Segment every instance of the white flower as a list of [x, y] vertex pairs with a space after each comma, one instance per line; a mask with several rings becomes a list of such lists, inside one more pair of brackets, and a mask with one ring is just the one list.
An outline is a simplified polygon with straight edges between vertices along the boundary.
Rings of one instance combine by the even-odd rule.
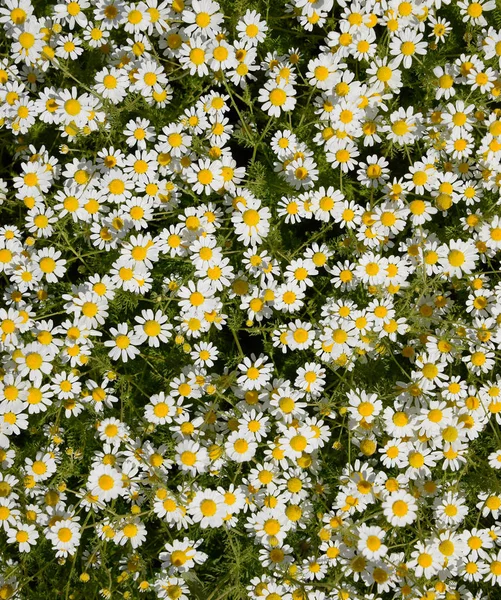
[[124, 362], [126, 362], [130, 359], [134, 359], [141, 352], [137, 347], [140, 343], [140, 337], [135, 333], [129, 331], [127, 323], [120, 323], [117, 328], [111, 327], [110, 330], [110, 335], [114, 338], [104, 342], [104, 345], [111, 348], [109, 355], [114, 361], [120, 359]]
[[96, 496], [100, 502], [106, 502], [115, 499], [121, 495], [123, 491], [123, 485], [122, 474], [117, 470], [109, 465], [102, 465], [93, 469], [87, 482], [87, 487], [92, 495]]

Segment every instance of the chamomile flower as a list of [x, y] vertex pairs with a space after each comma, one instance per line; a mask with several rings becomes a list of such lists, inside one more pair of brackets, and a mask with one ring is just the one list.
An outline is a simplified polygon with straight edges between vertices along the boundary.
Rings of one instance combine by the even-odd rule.
[[224, 181], [222, 171], [222, 164], [219, 160], [213, 161], [207, 160], [199, 160], [198, 163], [193, 163], [190, 167], [187, 174], [188, 182], [192, 184], [192, 189], [197, 193], [202, 193], [209, 194], [222, 188]]
[[428, 20], [428, 24], [432, 29], [428, 37], [435, 37], [435, 43], [446, 41], [445, 39], [451, 31], [452, 27], [449, 21], [442, 17], [438, 17], [435, 15], [430, 15]]
[[433, 546], [426, 544], [422, 542], [418, 542], [411, 554], [411, 560], [408, 564], [408, 567], [413, 570], [417, 577], [422, 577], [431, 578], [441, 569], [441, 562], [440, 555]]
[[254, 10], [248, 9], [246, 12], [237, 24], [236, 29], [244, 41], [247, 42], [253, 46], [257, 45], [265, 40], [268, 29], [268, 26], [265, 20], [263, 20], [261, 14]]
[[462, 15], [466, 22], [470, 22], [475, 25], [486, 26], [487, 22], [483, 13], [496, 9], [496, 5], [494, 1], [490, 0], [481, 0], [478, 2], [472, 2], [469, 0], [461, 0], [457, 3]]
[[11, 48], [11, 56], [15, 62], [24, 62], [28, 64], [32, 64], [39, 58], [44, 46], [43, 40], [44, 36], [41, 26], [37, 19], [32, 17], [24, 22], [21, 27], [16, 26], [12, 29], [11, 36], [13, 42]]
[[168, 81], [162, 66], [151, 60], [145, 60], [140, 66], [135, 74], [134, 87], [144, 96], [150, 96], [154, 93], [160, 93], [162, 90], [162, 86], [166, 85]]
[[367, 156], [367, 163], [360, 162], [357, 177], [357, 178], [364, 187], [374, 188], [378, 187], [389, 179], [388, 161], [383, 157], [379, 157], [376, 155]]
[[379, 414], [382, 408], [382, 402], [378, 400], [376, 394], [369, 395], [364, 391], [358, 388], [348, 393], [348, 397], [349, 403], [348, 410], [353, 419], [357, 421], [363, 421], [369, 424]]
[[279, 85], [269, 80], [260, 91], [258, 99], [261, 104], [262, 102], [262, 110], [271, 116], [275, 117], [279, 117], [282, 112], [289, 112], [293, 110], [296, 104], [296, 93], [295, 89], [292, 85], [287, 83]]
[[237, 210], [233, 211], [231, 219], [235, 229], [238, 239], [248, 246], [261, 243], [262, 239], [266, 237], [270, 229], [269, 221], [271, 217], [271, 213], [267, 207], [262, 207], [260, 201], [256, 200], [252, 200], [245, 205], [239, 204]]
[[297, 371], [297, 377], [295, 381], [295, 385], [302, 390], [314, 397], [320, 396], [324, 388], [326, 371], [318, 363], [305, 363], [304, 367], [300, 367]]
[[475, 247], [472, 243], [464, 242], [461, 240], [451, 240], [448, 244], [444, 244], [439, 250], [439, 261], [443, 269], [444, 274], [450, 277], [456, 276], [460, 278], [471, 273], [475, 267], [478, 257], [478, 253]]
[[126, 323], [120, 323], [117, 328], [110, 328], [110, 334], [113, 339], [105, 341], [104, 345], [111, 348], [109, 355], [112, 360], [116, 360], [120, 359], [124, 362], [126, 362], [130, 359], [134, 359], [140, 352], [137, 347], [141, 342], [141, 338], [134, 332], [129, 330]]
[[57, 466], [54, 456], [49, 453], [38, 452], [35, 459], [27, 458], [25, 460], [25, 467], [26, 473], [32, 477], [35, 482], [43, 481], [50, 478], [56, 472]]
[[210, 462], [208, 451], [198, 443], [186, 440], [176, 446], [176, 462], [183, 471], [187, 471], [194, 475], [205, 472]]
[[416, 519], [417, 507], [415, 500], [408, 492], [401, 490], [389, 494], [383, 502], [382, 506], [385, 517], [392, 526], [397, 527], [403, 527], [411, 523]]
[[140, 343], [147, 341], [149, 346], [155, 347], [159, 347], [161, 342], [166, 343], [171, 337], [172, 324], [168, 323], [168, 318], [160, 311], [144, 310], [140, 315], [135, 317], [135, 321], [139, 324], [134, 326], [134, 333], [140, 337]]
[[386, 555], [388, 548], [383, 542], [385, 535], [384, 530], [379, 527], [362, 524], [358, 529], [358, 537], [357, 548], [364, 556], [370, 560], [374, 561], [378, 560]]
[[52, 542], [53, 547], [56, 551], [56, 556], [60, 557], [64, 557], [75, 554], [77, 548], [79, 544], [81, 535], [79, 523], [72, 519], [65, 519], [63, 518], [50, 527], [46, 535], [47, 539]]
[[238, 431], [233, 432], [229, 435], [225, 444], [225, 449], [226, 453], [230, 459], [237, 463], [241, 463], [249, 461], [254, 457], [257, 448], [257, 444], [254, 440], [252, 435], [240, 428]]
[[445, 67], [437, 66], [432, 70], [436, 78], [436, 88], [435, 96], [436, 100], [440, 100], [442, 98], [449, 99], [456, 94], [456, 90], [454, 86], [456, 82], [457, 70], [453, 65], [446, 64]]
[[395, 57], [396, 64], [402, 64], [404, 68], [408, 69], [411, 67], [413, 59], [420, 55], [425, 55], [427, 50], [427, 42], [423, 41], [424, 36], [411, 28], [406, 28], [394, 35], [391, 40], [389, 49], [391, 54]]
[[205, 37], [198, 35], [194, 35], [190, 40], [190, 44], [185, 44], [181, 47], [180, 54], [180, 62], [184, 69], [188, 70], [192, 76], [196, 74], [200, 77], [210, 74], [208, 65], [209, 59], [209, 47]]
[[224, 496], [219, 492], [215, 490], [206, 489], [202, 491], [197, 491], [189, 506], [189, 512], [192, 518], [195, 523], [200, 523], [200, 527], [204, 529], [208, 527], [216, 528], [222, 524], [223, 520], [226, 515], [226, 511], [224, 501]]
[[87, 487], [91, 494], [97, 497], [100, 502], [106, 502], [118, 498], [123, 492], [123, 481], [121, 473], [116, 469], [109, 465], [103, 465], [93, 469], [89, 476], [87, 483]]
[[11, 544], [18, 543], [19, 552], [25, 553], [30, 552], [32, 547], [36, 546], [39, 535], [35, 525], [16, 523], [16, 526], [7, 531], [7, 543]]

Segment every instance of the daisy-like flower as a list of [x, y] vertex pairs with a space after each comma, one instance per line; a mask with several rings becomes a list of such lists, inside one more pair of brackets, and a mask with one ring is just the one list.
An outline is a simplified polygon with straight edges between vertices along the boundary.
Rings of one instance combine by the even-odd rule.
[[497, 451], [490, 453], [488, 458], [489, 462], [489, 466], [494, 469], [501, 469], [501, 450], [497, 450]]
[[324, 388], [326, 370], [317, 363], [305, 363], [304, 367], [300, 367], [297, 371], [297, 377], [294, 384], [300, 389], [314, 397], [320, 396]]
[[79, 394], [81, 390], [81, 384], [78, 377], [74, 374], [61, 372], [63, 373], [57, 373], [51, 380], [51, 388], [55, 395], [63, 399], [73, 398]]
[[495, 10], [496, 6], [496, 2], [493, 0], [482, 0], [478, 1], [464, 0], [460, 0], [457, 4], [465, 21], [470, 22], [474, 25], [486, 26], [487, 22], [483, 13], [490, 11]]
[[177, 295], [180, 300], [179, 304], [182, 310], [186, 311], [190, 311], [194, 314], [202, 316], [202, 313], [209, 312], [215, 308], [216, 304], [216, 300], [214, 297], [214, 292], [212, 287], [208, 282], [199, 280], [195, 283], [190, 280], [186, 286], [182, 286], [177, 293]]
[[401, 61], [400, 59], [393, 59], [389, 61], [387, 58], [375, 58], [370, 64], [366, 74], [369, 76], [368, 84], [374, 86], [375, 90], [380, 91], [391, 90], [396, 91], [402, 86], [401, 73], [398, 68]]
[[314, 285], [313, 281], [311, 278], [318, 274], [318, 272], [313, 262], [303, 259], [298, 259], [291, 262], [286, 268], [285, 276], [286, 280], [296, 283], [302, 291]]
[[385, 183], [389, 178], [389, 171], [388, 167], [389, 163], [384, 157], [379, 157], [376, 155], [371, 155], [367, 157], [367, 163], [361, 162], [360, 161], [357, 176], [358, 181], [366, 187], [375, 188]]
[[27, 20], [33, 16], [33, 6], [26, 0], [7, 0], [4, 7], [0, 8], [0, 22], [7, 28], [17, 25], [18, 26], [22, 26]]
[[87, 25], [88, 21], [85, 9], [89, 8], [90, 4], [89, 0], [65, 0], [65, 2], [54, 5], [55, 20], [63, 24], [67, 24], [70, 30], [73, 30], [77, 25], [83, 28]]
[[425, 577], [430, 580], [441, 568], [441, 560], [440, 555], [433, 546], [420, 541], [415, 545], [415, 549], [411, 554], [411, 560], [408, 564], [408, 567], [414, 571], [417, 577]]
[[173, 124], [175, 123], [162, 127], [162, 132], [158, 137], [160, 144], [159, 148], [161, 152], [168, 153], [175, 157], [179, 157], [185, 154], [190, 147], [193, 137], [186, 132], [182, 123]]
[[215, 345], [210, 342], [202, 342], [195, 344], [193, 350], [190, 355], [193, 360], [195, 365], [203, 367], [203, 366], [212, 367], [217, 359], [219, 354], [219, 351]]
[[124, 131], [124, 135], [126, 136], [126, 142], [129, 147], [133, 147], [137, 145], [138, 148], [143, 150], [146, 149], [147, 143], [155, 139], [155, 129], [150, 124], [150, 120], [138, 118], [128, 122]]
[[295, 197], [291, 197], [283, 196], [278, 203], [277, 208], [277, 215], [280, 217], [284, 217], [285, 223], [297, 223], [301, 221], [302, 217], [300, 207]]
[[118, 545], [124, 545], [129, 542], [134, 550], [135, 549], [141, 546], [146, 540], [147, 534], [145, 525], [138, 517], [125, 521], [121, 528], [118, 532], [114, 540]]
[[465, 242], [461, 240], [450, 240], [449, 244], [445, 244], [439, 248], [439, 261], [445, 274], [450, 277], [456, 277], [460, 278], [466, 275], [471, 274], [475, 267], [478, 259], [478, 252], [474, 244], [470, 242]]
[[411, 28], [407, 28], [399, 32], [398, 32], [392, 37], [389, 48], [390, 52], [395, 58], [394, 60], [396, 65], [402, 64], [407, 70], [411, 67], [413, 59], [414, 59], [419, 55], [425, 55], [427, 52], [427, 42], [423, 41], [424, 35]]
[[319, 89], [327, 91], [331, 89], [338, 79], [339, 62], [333, 55], [322, 55], [320, 57], [310, 60], [308, 64], [308, 71], [306, 75], [311, 86], [315, 86]]
[[257, 444], [250, 433], [240, 429], [237, 431], [233, 432], [229, 435], [225, 444], [225, 449], [226, 453], [230, 459], [237, 463], [241, 463], [249, 461], [254, 457], [257, 448]]
[[75, 60], [84, 52], [84, 50], [81, 45], [81, 39], [71, 34], [58, 38], [56, 50], [56, 56], [60, 57], [64, 59]]
[[389, 494], [383, 502], [382, 506], [385, 517], [392, 526], [397, 527], [403, 527], [415, 521], [417, 512], [417, 505], [414, 498], [408, 492], [401, 490]]
[[415, 365], [417, 368], [412, 374], [413, 379], [418, 382], [421, 387], [426, 390], [432, 390], [442, 381], [447, 379], [446, 373], [444, 372], [447, 365], [448, 364], [437, 355], [431, 355], [423, 354], [417, 357]]
[[210, 464], [210, 458], [207, 450], [197, 442], [193, 442], [189, 440], [185, 440], [176, 446], [176, 457], [175, 459], [181, 470], [189, 472], [193, 475], [205, 472]]
[[368, 14], [363, 16], [364, 26], [356, 27], [352, 27], [350, 23], [350, 19], [346, 22], [341, 21], [341, 30], [347, 27], [348, 31], [342, 33], [339, 40], [344, 47], [349, 38], [344, 39], [348, 33], [348, 36], [353, 33], [348, 49], [354, 58], [359, 60], [372, 58], [376, 52], [376, 36], [373, 28], [375, 15], [373, 14]]
[[238, 22], [236, 28], [243, 41], [247, 42], [253, 46], [256, 46], [265, 40], [268, 27], [266, 21], [261, 18], [261, 14], [254, 10], [247, 9], [243, 17]]
[[183, 573], [193, 568], [197, 564], [202, 564], [207, 560], [208, 556], [203, 552], [198, 549], [202, 543], [202, 540], [194, 541], [186, 537], [182, 540], [174, 540], [172, 544], [169, 543], [165, 545], [165, 551], [160, 553], [159, 557], [162, 561], [162, 568], [167, 569], [171, 572]]
[[293, 350], [309, 348], [312, 345], [315, 338], [315, 330], [312, 330], [312, 325], [308, 322], [303, 322], [297, 318], [296, 321], [289, 324], [287, 336], [287, 345]]
[[208, 42], [205, 37], [198, 35], [193, 35], [189, 44], [185, 44], [181, 47], [179, 59], [183, 68], [189, 71], [191, 75], [197, 74], [200, 78], [209, 74], [209, 69], [208, 65], [210, 56]]
[[385, 535], [384, 530], [376, 526], [369, 526], [362, 524], [358, 529], [358, 537], [357, 548], [364, 556], [370, 560], [374, 561], [378, 560], [386, 555], [388, 548], [383, 542]]
[[406, 221], [408, 214], [408, 210], [402, 201], [396, 201], [394, 202], [385, 202], [377, 207], [374, 212], [373, 217], [375, 222], [374, 227], [375, 230], [381, 232], [382, 235], [393, 237], [405, 229], [406, 225]]
[[438, 17], [435, 15], [430, 15], [428, 19], [428, 24], [432, 29], [428, 37], [435, 37], [434, 43], [443, 42], [452, 29], [452, 27], [449, 21], [442, 17]]
[[176, 413], [175, 406], [175, 402], [173, 398], [169, 396], [166, 396], [164, 392], [161, 392], [150, 397], [149, 404], [146, 405], [144, 415], [145, 419], [151, 423], [156, 424], [160, 424], [171, 423]]
[[347, 173], [355, 168], [358, 163], [356, 157], [360, 155], [360, 152], [354, 142], [348, 138], [339, 139], [333, 138], [332, 142], [328, 144], [327, 149], [326, 158], [333, 168], [339, 167], [343, 173]]
[[446, 64], [445, 67], [437, 66], [432, 70], [436, 78], [436, 87], [435, 98], [440, 101], [441, 98], [448, 99], [456, 94], [456, 90], [454, 86], [456, 82], [457, 70], [453, 65]]
[[501, 585], [501, 551], [498, 552], [490, 556], [487, 562], [486, 566], [486, 570], [487, 574], [483, 580], [486, 582], [491, 582], [496, 585]]
[[371, 423], [378, 415], [382, 409], [382, 402], [378, 399], [376, 394], [369, 395], [363, 390], [356, 388], [355, 390], [349, 391], [347, 395], [349, 402], [348, 410], [353, 419], [357, 422], [364, 421], [362, 422]]
[[284, 429], [283, 434], [279, 441], [279, 442], [283, 449], [285, 456], [292, 460], [300, 458], [303, 454], [303, 452], [308, 453], [312, 452], [315, 448], [316, 445], [314, 439], [315, 435], [309, 427], [302, 427], [296, 430], [294, 427], [289, 427]]
[[247, 246], [260, 244], [267, 235], [270, 228], [269, 221], [271, 218], [271, 213], [267, 207], [262, 207], [259, 200], [253, 200], [246, 203], [246, 205], [238, 204], [237, 209], [233, 211], [231, 218], [233, 224], [239, 241], [241, 241]]
[[495, 355], [493, 351], [482, 346], [471, 346], [469, 349], [469, 353], [462, 358], [468, 369], [475, 374], [479, 375], [482, 373], [489, 373], [493, 368], [495, 363], [494, 359]]
[[122, 474], [116, 469], [109, 465], [102, 465], [93, 469], [90, 474], [87, 483], [87, 487], [91, 494], [97, 497], [98, 501], [105, 502], [118, 498], [123, 492], [123, 483]]
[[248, 436], [250, 436], [259, 443], [264, 438], [265, 438], [269, 428], [268, 422], [269, 418], [260, 413], [257, 413], [253, 408], [250, 412], [243, 415], [242, 420], [238, 430], [245, 434], [244, 439]]
[[410, 218], [413, 225], [416, 226], [422, 225], [427, 222], [431, 221], [433, 217], [438, 211], [431, 203], [425, 200], [420, 199], [416, 199], [409, 202], [408, 206], [410, 214]]
[[12, 544], [17, 543], [20, 552], [25, 553], [30, 552], [32, 547], [36, 546], [39, 535], [35, 525], [17, 523], [15, 527], [7, 530], [7, 543]]
[[30, 458], [25, 458], [25, 467], [26, 473], [32, 477], [35, 482], [43, 481], [51, 477], [56, 472], [57, 466], [54, 456], [49, 453], [38, 452], [34, 461]]
[[437, 521], [447, 526], [451, 526], [455, 527], [463, 521], [468, 513], [468, 507], [465, 502], [465, 498], [451, 492], [447, 492], [443, 497], [435, 502], [435, 517]]
[[337, 204], [344, 200], [344, 196], [341, 191], [337, 190], [331, 186], [327, 189], [322, 186], [316, 191], [312, 193], [311, 202], [311, 208], [315, 218], [321, 221], [327, 222], [334, 216], [334, 212]]
[[221, 526], [226, 515], [226, 510], [224, 500], [224, 496], [216, 490], [205, 489], [202, 491], [197, 491], [189, 505], [188, 510], [192, 518], [195, 523], [200, 523], [200, 526], [204, 529], [208, 527], [216, 528]]
[[68, 313], [73, 314], [78, 318], [80, 325], [84, 328], [92, 328], [105, 323], [105, 320], [108, 315], [108, 302], [106, 298], [98, 295], [97, 293], [88, 291], [89, 292], [81, 292], [76, 296], [68, 296], [69, 302], [64, 306]]
[[129, 428], [119, 420], [113, 417], [102, 420], [97, 429], [100, 439], [113, 445], [119, 445], [121, 441], [129, 437]]
[[356, 265], [347, 261], [338, 263], [332, 266], [326, 267], [327, 272], [332, 275], [331, 282], [335, 288], [339, 288], [343, 291], [353, 289], [357, 284], [357, 279], [355, 275], [355, 271]]
[[224, 180], [222, 172], [222, 164], [219, 160], [213, 161], [207, 159], [205, 160], [199, 160], [198, 163], [193, 163], [190, 167], [187, 173], [187, 177], [188, 183], [190, 183], [194, 192], [199, 194], [203, 192], [207, 195], [223, 187]]
[[22, 27], [13, 27], [10, 37], [13, 41], [11, 48], [11, 56], [15, 62], [24, 62], [28, 64], [33, 64], [39, 58], [44, 46], [43, 40], [44, 36], [41, 25], [36, 18], [31, 17], [22, 24]]
[[268, 357], [265, 355], [261, 355], [257, 357], [253, 354], [249, 357], [245, 357], [243, 361], [238, 366], [239, 371], [242, 373], [237, 380], [237, 384], [241, 386], [244, 390], [258, 390], [264, 387], [271, 377], [272, 371], [272, 367], [267, 361]]
[[288, 531], [291, 527], [291, 522], [286, 516], [283, 511], [266, 507], [251, 516], [245, 525], [246, 528], [255, 535], [258, 540], [273, 541], [277, 540], [279, 543], [284, 541]]
[[66, 273], [66, 260], [60, 257], [63, 255], [60, 251], [54, 249], [52, 246], [48, 248], [43, 248], [39, 250], [35, 257], [36, 263], [35, 273], [43, 277], [50, 283], [55, 283]]
[[57, 108], [56, 115], [64, 124], [76, 127], [82, 127], [87, 124], [91, 108], [91, 103], [90, 96], [85, 94], [79, 95], [79, 89], [74, 86], [70, 89], [65, 89], [59, 92], [56, 98]]
[[133, 331], [129, 331], [128, 325], [125, 323], [120, 323], [117, 328], [111, 327], [110, 330], [110, 334], [113, 339], [104, 342], [104, 346], [111, 348], [109, 355], [112, 360], [116, 360], [120, 359], [124, 362], [126, 362], [130, 359], [134, 359], [141, 351], [136, 347], [141, 344], [141, 338]]
[[188, 35], [197, 34], [202, 34], [209, 38], [213, 38], [221, 29], [221, 24], [223, 21], [223, 16], [219, 11], [220, 7], [218, 3], [212, 0], [193, 0], [190, 9], [185, 9], [182, 14], [183, 21], [188, 24], [185, 30]]
[[10, 498], [0, 498], [0, 528], [2, 528], [7, 532], [13, 527], [17, 525], [20, 514], [19, 510], [14, 499]]
[[453, 131], [457, 131], [459, 133], [465, 131], [471, 131], [473, 128], [473, 113], [475, 109], [475, 105], [471, 104], [467, 105], [464, 101], [459, 100], [454, 103], [448, 103], [446, 106], [446, 110], [442, 115], [442, 122], [450, 127]]
[[30, 210], [26, 219], [26, 225], [29, 231], [42, 238], [48, 238], [52, 236], [54, 229], [54, 225], [58, 220], [53, 210], [49, 208], [44, 208], [36, 206]]
[[152, 60], [142, 63], [135, 74], [135, 79], [134, 84], [136, 89], [144, 96], [150, 96], [154, 93], [160, 93], [168, 81], [164, 71], [163, 67]]
[[41, 383], [43, 376], [49, 374], [53, 368], [52, 361], [54, 357], [53, 353], [38, 342], [33, 342], [23, 348], [21, 355], [16, 357], [16, 363], [18, 363], [18, 371], [21, 376], [26, 376], [37, 385]]
[[77, 548], [79, 544], [81, 535], [79, 523], [71, 519], [66, 519], [62, 518], [49, 528], [46, 534], [47, 539], [52, 542], [53, 548], [57, 551], [55, 556], [64, 557], [75, 554]]
[[233, 46], [229, 44], [224, 40], [216, 40], [209, 46], [209, 65], [212, 70], [216, 72], [221, 71], [227, 71], [237, 66], [238, 62], [235, 56], [235, 51]]
[[268, 81], [260, 90], [258, 100], [262, 105], [262, 110], [272, 117], [279, 117], [282, 112], [289, 112], [293, 110], [296, 104], [296, 93], [295, 89], [292, 85], [287, 83], [279, 85], [272, 81]]
[[488, 248], [499, 250], [501, 247], [501, 218], [497, 215], [492, 218], [491, 222], [484, 223], [480, 229], [479, 234], [479, 239], [483, 241]]
[[387, 260], [370, 252], [365, 254], [359, 259], [359, 263], [355, 269], [355, 274], [359, 280], [370, 285], [377, 285], [382, 283], [385, 278], [385, 271], [387, 264]]
[[318, 171], [316, 163], [311, 157], [293, 159], [287, 166], [284, 175], [287, 182], [296, 189], [308, 189], [313, 187], [315, 182], [318, 178]]
[[401, 107], [390, 115], [390, 123], [381, 129], [387, 132], [387, 138], [393, 142], [399, 144], [412, 144], [420, 137], [422, 129], [421, 123], [422, 113], [414, 113], [412, 106], [405, 109]]

